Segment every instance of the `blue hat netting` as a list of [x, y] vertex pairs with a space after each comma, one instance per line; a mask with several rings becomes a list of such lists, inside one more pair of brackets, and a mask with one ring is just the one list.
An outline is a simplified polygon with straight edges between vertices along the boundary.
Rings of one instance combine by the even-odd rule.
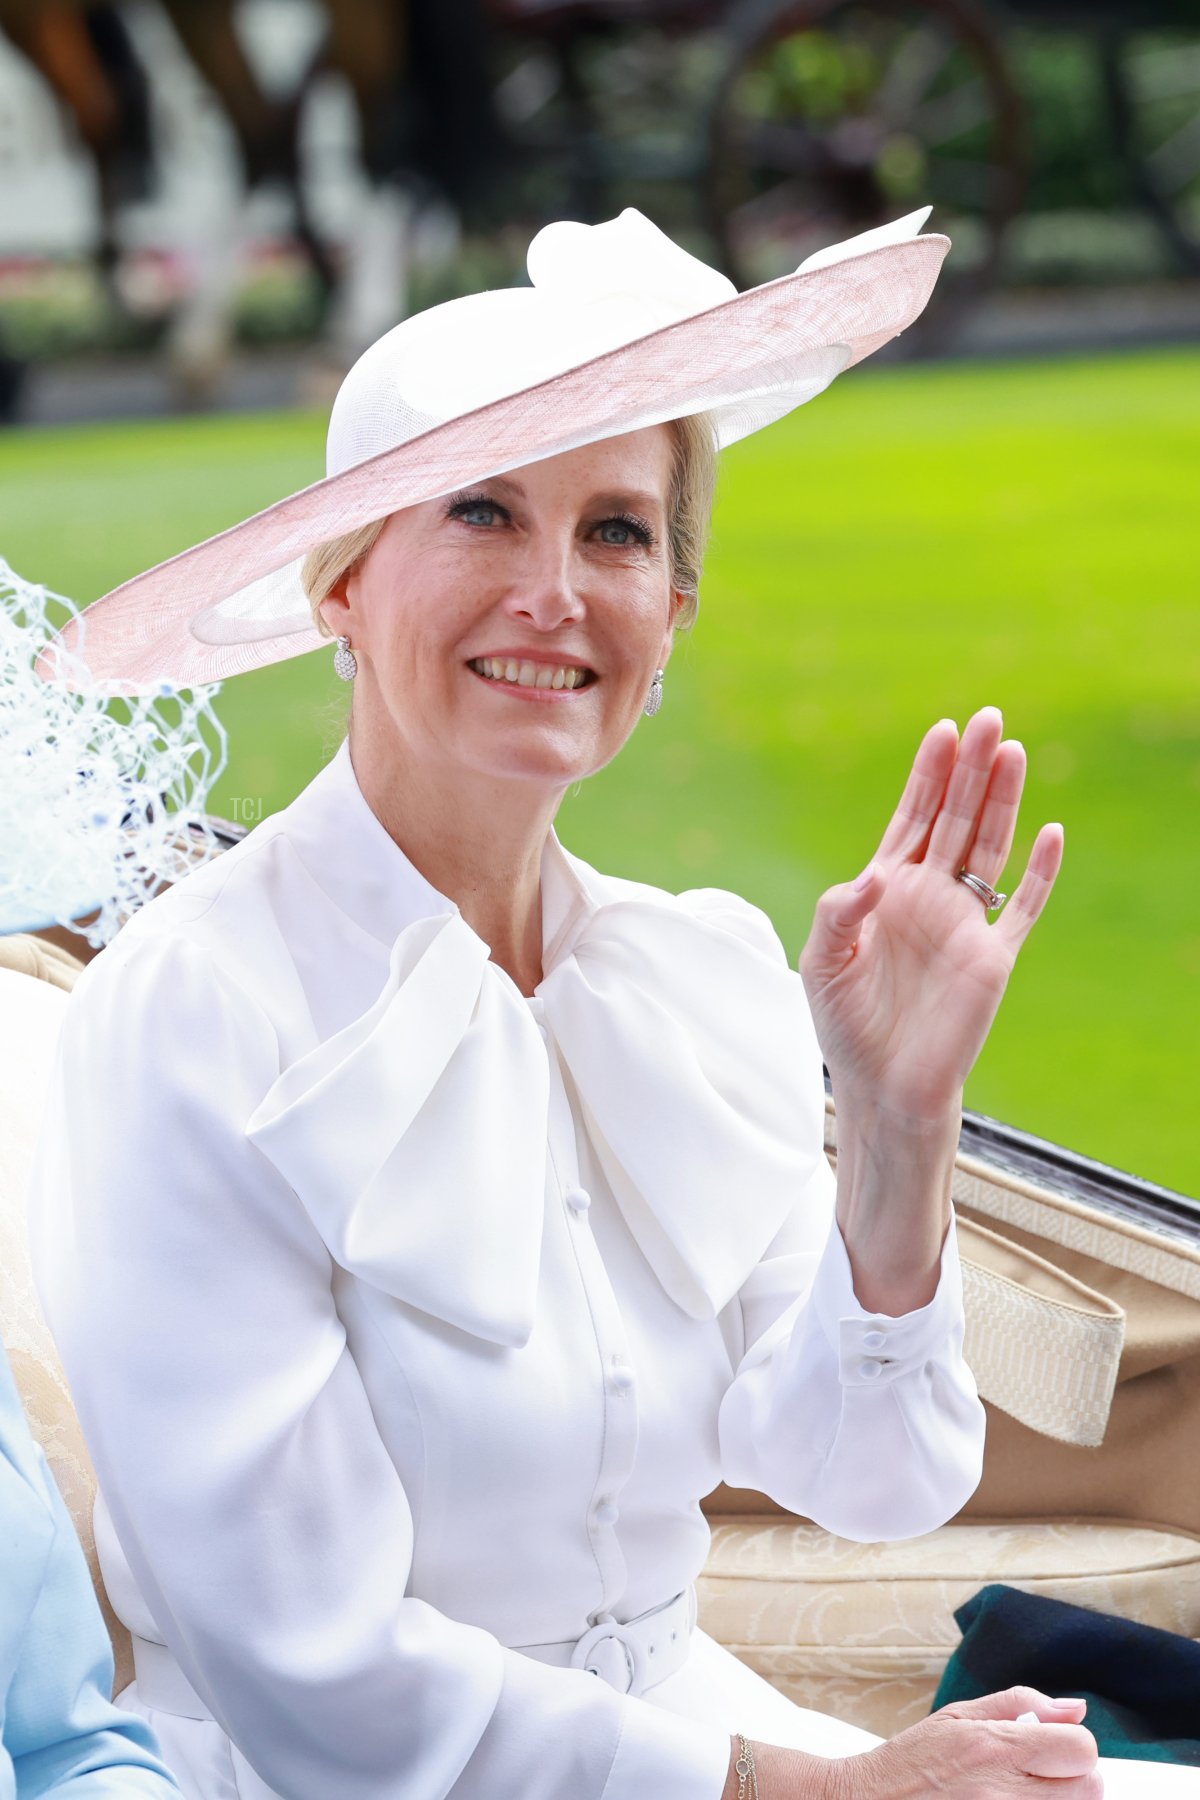
[[221, 684], [189, 691], [164, 681], [153, 696], [110, 696], [88, 676], [84, 639], [77, 655], [55, 646], [59, 669], [84, 691], [45, 681], [33, 671], [36, 657], [65, 620], [60, 609], [79, 619], [79, 609], [67, 598], [24, 580], [0, 556], [0, 934], [66, 924], [96, 949], [108, 943], [127, 918], [157, 892], [207, 861], [222, 848], [203, 810], [207, 796], [226, 763], [227, 736], [210, 704]]

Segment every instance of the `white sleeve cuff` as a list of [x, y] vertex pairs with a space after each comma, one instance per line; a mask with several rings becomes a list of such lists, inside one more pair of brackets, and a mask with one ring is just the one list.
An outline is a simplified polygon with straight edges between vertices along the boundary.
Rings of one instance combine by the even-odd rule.
[[864, 1310], [854, 1290], [851, 1264], [839, 1226], [834, 1220], [813, 1284], [812, 1303], [824, 1333], [837, 1358], [841, 1383], [851, 1387], [882, 1387], [918, 1367], [945, 1354], [947, 1339], [963, 1329], [963, 1298], [955, 1219], [952, 1213], [941, 1253], [938, 1286], [932, 1299], [922, 1308], [897, 1316]]
[[642, 1800], [642, 1796], [653, 1795], [656, 1800], [719, 1800], [728, 1777], [731, 1749], [731, 1734], [717, 1725], [677, 1714], [643, 1699], [627, 1698], [620, 1740], [602, 1800]]
[[504, 1648], [501, 1697], [451, 1795], [451, 1800], [488, 1800], [495, 1795], [521, 1795], [523, 1800], [637, 1800], [719, 1800], [728, 1777], [731, 1735], [711, 1722], [686, 1718], [644, 1699], [622, 1695], [599, 1677], [583, 1671], [549, 1667], [515, 1649]]

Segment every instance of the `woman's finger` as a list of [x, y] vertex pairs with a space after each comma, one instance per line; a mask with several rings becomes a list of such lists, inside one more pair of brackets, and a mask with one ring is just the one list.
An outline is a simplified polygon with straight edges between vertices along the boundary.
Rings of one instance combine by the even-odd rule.
[[935, 1717], [944, 1716], [968, 1720], [997, 1720], [1020, 1722], [1032, 1714], [1044, 1722], [1064, 1720], [1079, 1724], [1086, 1712], [1086, 1701], [1080, 1698], [1054, 1698], [1028, 1685], [1015, 1685], [972, 1699], [951, 1702], [939, 1710]]
[[923, 737], [899, 803], [882, 838], [877, 855], [882, 861], [917, 860], [924, 852], [932, 826], [944, 797], [958, 748], [958, 731], [953, 720], [943, 719], [930, 728]]
[[800, 971], [808, 983], [821, 986], [841, 973], [854, 954], [863, 923], [882, 897], [887, 881], [878, 864], [872, 862], [854, 882], [829, 888], [817, 901], [812, 929], [800, 959]]
[[1043, 826], [1036, 837], [1025, 872], [1017, 888], [1005, 907], [995, 928], [1019, 950], [1046, 904], [1062, 864], [1064, 845], [1064, 832], [1061, 824], [1051, 823]]
[[995, 887], [1010, 856], [1026, 774], [1026, 758], [1023, 746], [1014, 739], [1000, 743], [993, 764], [974, 839], [964, 854], [963, 865]]
[[1022, 1734], [1019, 1746], [1020, 1760], [1025, 1773], [1042, 1779], [1059, 1780], [1087, 1776], [1097, 1767], [1098, 1755], [1095, 1737], [1083, 1725], [1067, 1723], [1036, 1723], [1032, 1724], [1013, 1724], [1012, 1732]]
[[962, 867], [966, 852], [973, 838], [1002, 736], [1003, 720], [998, 708], [986, 707], [972, 717], [965, 728], [942, 806], [934, 823], [925, 860], [956, 874]]

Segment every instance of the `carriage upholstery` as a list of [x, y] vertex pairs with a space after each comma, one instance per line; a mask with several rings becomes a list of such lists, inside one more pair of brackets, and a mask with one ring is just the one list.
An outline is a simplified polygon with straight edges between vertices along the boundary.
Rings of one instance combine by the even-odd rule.
[[[1153, 1231], [1088, 1201], [1040, 1188], [1024, 1178], [964, 1154], [956, 1175], [968, 1317], [968, 1355], [989, 1409], [989, 1435], [982, 1486], [958, 1519], [918, 1540], [895, 1544], [851, 1544], [785, 1512], [761, 1495], [721, 1488], [705, 1502], [714, 1540], [700, 1586], [700, 1623], [792, 1698], [889, 1736], [924, 1714], [959, 1635], [952, 1611], [983, 1584], [1000, 1581], [1200, 1638], [1200, 1240]], [[80, 1533], [114, 1643], [118, 1693], [133, 1671], [127, 1635], [108, 1607], [98, 1575], [91, 1524], [94, 1479], [60, 1365], [36, 1302], [25, 1244], [24, 1191], [58, 1027], [80, 961], [65, 933], [0, 941], [0, 1318], [18, 1388]], [[836, 1157], [836, 1121], [830, 1109], [826, 1145]]]

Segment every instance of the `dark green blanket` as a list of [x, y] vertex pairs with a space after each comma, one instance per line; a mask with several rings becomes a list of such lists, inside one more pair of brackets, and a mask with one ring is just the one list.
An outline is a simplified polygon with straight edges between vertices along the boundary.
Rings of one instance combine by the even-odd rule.
[[952, 1701], [975, 1698], [1017, 1684], [1031, 1685], [1049, 1696], [1083, 1697], [1088, 1703], [1086, 1722], [1104, 1756], [1200, 1765], [1200, 1643], [1168, 1632], [994, 1583], [984, 1588], [954, 1613], [964, 1638], [947, 1665], [934, 1702], [935, 1709]]

